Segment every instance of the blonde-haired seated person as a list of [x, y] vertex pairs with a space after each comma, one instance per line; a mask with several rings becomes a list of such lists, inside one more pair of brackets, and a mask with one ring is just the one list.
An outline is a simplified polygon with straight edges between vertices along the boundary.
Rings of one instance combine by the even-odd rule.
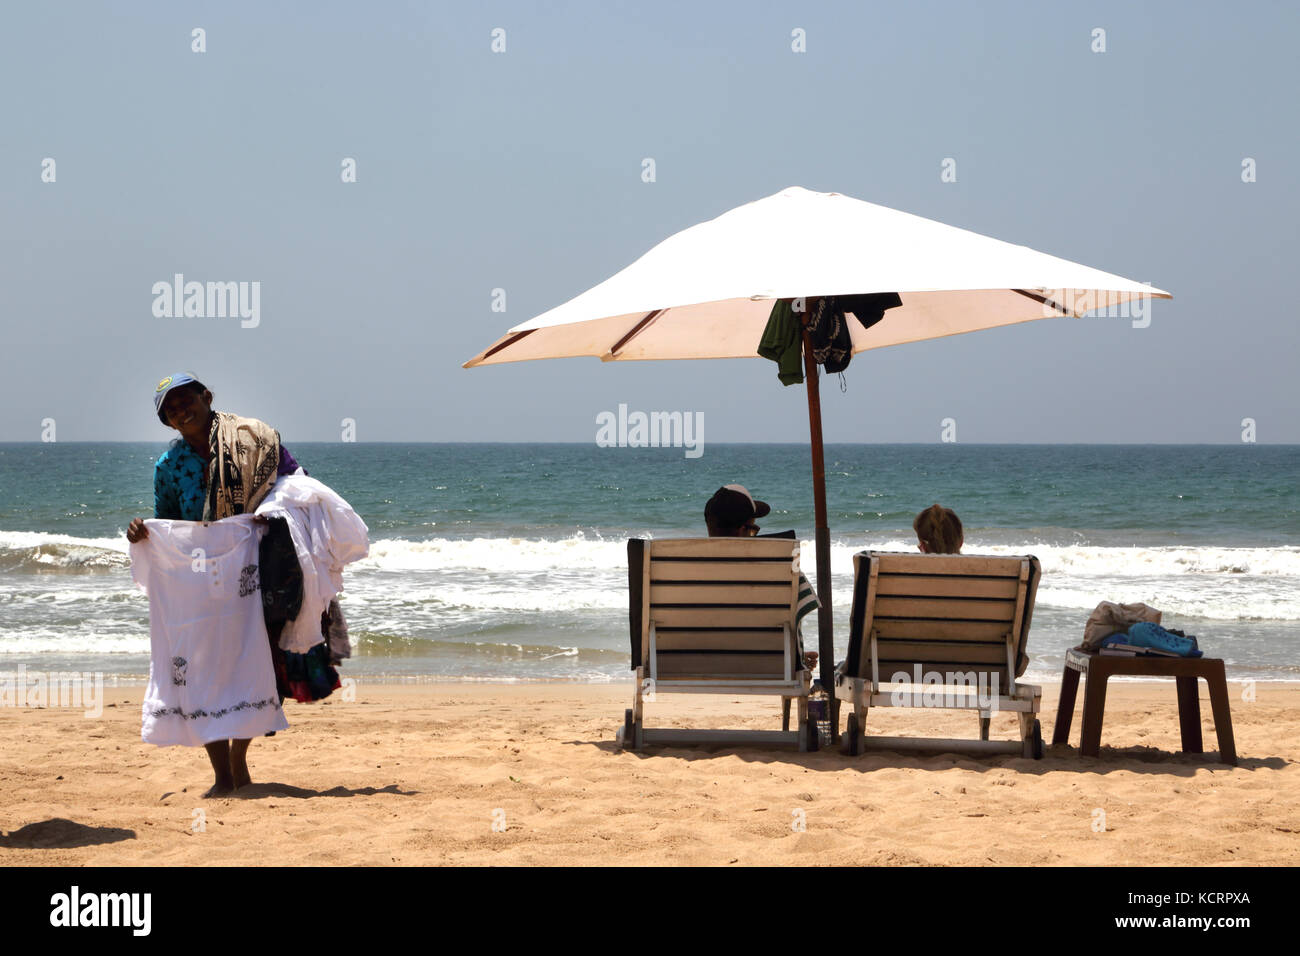
[[[937, 554], [960, 554], [964, 541], [962, 525], [960, 520], [953, 510], [936, 503], [918, 514], [913, 521], [913, 527], [918, 539], [917, 547], [922, 553]], [[837, 665], [837, 672], [842, 672], [846, 662], [842, 661]]]
[[953, 510], [935, 504], [918, 514], [914, 520], [913, 527], [918, 537], [918, 548], [922, 553], [945, 554], [960, 554], [964, 539], [960, 520]]
[[[756, 500], [743, 485], [729, 484], [718, 489], [706, 505], [704, 514], [709, 537], [757, 537], [760, 527], [754, 522], [770, 513], [770, 506], [765, 502]], [[800, 627], [802, 619], [820, 605], [812, 586], [805, 576], [800, 572], [796, 627]], [[801, 630], [797, 634], [802, 667], [812, 671], [815, 667], [819, 656], [817, 652], [804, 651]]]

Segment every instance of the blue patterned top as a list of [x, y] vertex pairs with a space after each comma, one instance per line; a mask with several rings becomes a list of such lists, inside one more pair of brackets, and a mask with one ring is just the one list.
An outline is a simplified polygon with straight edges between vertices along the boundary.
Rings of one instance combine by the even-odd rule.
[[[177, 438], [156, 462], [154, 479], [155, 501], [155, 518], [195, 521], [202, 520], [206, 491], [204, 480], [207, 463], [183, 438]], [[277, 475], [291, 474], [300, 466], [282, 444]]]

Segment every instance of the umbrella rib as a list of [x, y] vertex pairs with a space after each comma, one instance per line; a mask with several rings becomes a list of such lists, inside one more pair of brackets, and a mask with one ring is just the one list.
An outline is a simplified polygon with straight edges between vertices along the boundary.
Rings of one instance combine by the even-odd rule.
[[1055, 309], [1063, 315], [1073, 315], [1072, 312], [1053, 300], [1047, 298], [1043, 296], [1021, 289], [1013, 289], [1012, 291]]
[[528, 329], [510, 336], [487, 351], [479, 361], [485, 361], [486, 359], [519, 341], [536, 330], [534, 329]]
[[616, 356], [628, 342], [643, 330], [665, 311], [665, 309], [658, 309], [647, 314], [629, 331], [609, 349], [608, 355], [612, 357]]

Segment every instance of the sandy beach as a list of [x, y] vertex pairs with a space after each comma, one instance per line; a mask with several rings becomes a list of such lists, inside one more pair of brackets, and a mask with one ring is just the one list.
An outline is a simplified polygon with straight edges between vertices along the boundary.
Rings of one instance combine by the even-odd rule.
[[[72, 709], [1, 709], [0, 865], [460, 865], [753, 864], [992, 865], [1023, 864], [1237, 865], [1300, 864], [1300, 686], [1260, 683], [1253, 702], [1242, 701], [1242, 684], [1230, 684], [1240, 767], [1232, 768], [1204, 756], [1180, 755], [1173, 683], [1112, 683], [1100, 759], [1080, 757], [1077, 712], [1071, 746], [1049, 747], [1044, 760], [869, 753], [861, 757], [752, 748], [664, 749], [641, 754], [619, 752], [613, 736], [631, 696], [630, 685], [359, 684], [355, 700], [286, 706], [291, 730], [254, 743], [249, 755], [254, 784], [229, 798], [201, 799], [212, 778], [201, 749], [151, 747], [139, 741], [141, 687], [107, 688], [104, 715], [95, 721]], [[780, 718], [776, 702], [667, 694], [648, 706], [647, 718], [666, 725], [771, 728]], [[976, 720], [968, 714], [872, 711], [870, 729], [883, 734], [970, 735]], [[1043, 734], [1050, 740], [1059, 684], [1044, 687]], [[1216, 747], [1209, 706], [1202, 684], [1203, 733], [1207, 750]], [[993, 737], [1014, 736], [1012, 715], [995, 717]]]

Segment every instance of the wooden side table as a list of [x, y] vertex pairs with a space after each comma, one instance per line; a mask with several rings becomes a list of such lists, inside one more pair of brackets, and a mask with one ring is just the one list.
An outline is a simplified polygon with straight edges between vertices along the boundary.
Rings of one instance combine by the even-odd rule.
[[1052, 744], [1068, 743], [1080, 674], [1087, 674], [1080, 745], [1080, 752], [1086, 756], [1098, 757], [1108, 678], [1114, 675], [1149, 676], [1173, 676], [1176, 681], [1182, 751], [1188, 753], [1203, 753], [1197, 678], [1205, 679], [1209, 692], [1221, 761], [1236, 766], [1237, 762], [1223, 659], [1152, 656], [1108, 656], [1075, 648], [1067, 652]]

